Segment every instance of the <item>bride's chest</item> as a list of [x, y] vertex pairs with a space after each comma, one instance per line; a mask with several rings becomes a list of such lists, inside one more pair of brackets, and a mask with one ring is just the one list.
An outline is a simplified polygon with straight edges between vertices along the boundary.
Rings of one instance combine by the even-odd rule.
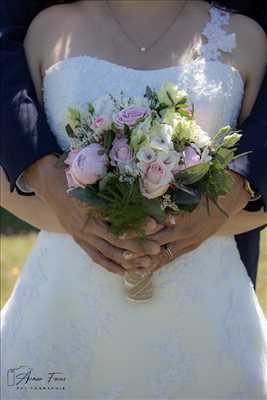
[[179, 88], [187, 91], [190, 101], [194, 104], [195, 118], [202, 128], [212, 135], [221, 127], [227, 124], [235, 125], [241, 106], [244, 90], [244, 84], [238, 71], [220, 62], [197, 62], [186, 65], [154, 70], [135, 70], [91, 57], [85, 56], [83, 57], [75, 57], [61, 61], [49, 68], [46, 72], [43, 87], [44, 105], [51, 128], [64, 148], [68, 144], [65, 132], [66, 114], [69, 107], [79, 107], [82, 111], [86, 109], [88, 101], [96, 101], [99, 97], [109, 94], [120, 96], [121, 89], [127, 96], [142, 96], [147, 85], [157, 90], [165, 80], [173, 81]]

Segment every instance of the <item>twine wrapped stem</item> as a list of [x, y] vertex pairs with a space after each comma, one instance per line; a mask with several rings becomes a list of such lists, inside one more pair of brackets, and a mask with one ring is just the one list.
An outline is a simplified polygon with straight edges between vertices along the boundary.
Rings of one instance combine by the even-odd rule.
[[125, 274], [124, 279], [124, 285], [126, 293], [128, 299], [137, 302], [143, 302], [147, 301], [152, 298], [153, 294], [153, 281], [152, 283], [153, 272], [149, 272], [142, 276], [132, 271], [130, 271]]

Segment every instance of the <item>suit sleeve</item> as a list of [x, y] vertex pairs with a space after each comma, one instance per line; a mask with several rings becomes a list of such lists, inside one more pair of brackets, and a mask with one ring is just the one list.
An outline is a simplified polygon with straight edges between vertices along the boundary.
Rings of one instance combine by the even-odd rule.
[[265, 210], [267, 210], [267, 73], [261, 89], [261, 90], [251, 113], [240, 128], [242, 131], [242, 136], [237, 153], [251, 152], [251, 153], [238, 159], [231, 164], [231, 169], [245, 177], [254, 188], [256, 192], [260, 193], [262, 196], [259, 201], [249, 203], [247, 209], [251, 211], [256, 210], [264, 206]]
[[53, 153], [57, 154], [62, 152], [58, 144], [47, 123], [44, 111], [38, 103], [33, 84], [27, 64], [23, 46], [23, 42], [26, 32], [31, 20], [38, 11], [34, 0], [0, 0], [0, 74], [1, 80], [0, 93], [1, 97], [0, 114], [0, 132], [1, 138], [0, 163], [5, 171], [10, 183], [10, 187], [13, 192], [18, 178], [26, 168], [44, 156]]

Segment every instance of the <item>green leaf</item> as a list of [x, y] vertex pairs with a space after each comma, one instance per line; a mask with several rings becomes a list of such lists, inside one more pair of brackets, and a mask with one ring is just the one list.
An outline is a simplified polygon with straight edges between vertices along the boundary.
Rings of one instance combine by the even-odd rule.
[[182, 205], [196, 205], [200, 202], [201, 196], [198, 190], [196, 189], [184, 187], [179, 186], [181, 187], [176, 189], [172, 192], [172, 197], [179, 208], [181, 204]]
[[218, 169], [212, 165], [208, 173], [204, 178], [204, 179], [197, 183], [197, 186], [201, 193], [207, 197], [212, 200], [216, 200], [220, 196], [224, 195], [231, 191], [233, 182], [231, 175], [224, 169]]
[[175, 178], [176, 182], [181, 183], [185, 185], [190, 185], [195, 183], [201, 180], [208, 172], [210, 167], [210, 163], [209, 162], [205, 162], [188, 168], [178, 173]]
[[88, 185], [85, 189], [81, 188], [77, 188], [70, 191], [69, 192], [70, 196], [74, 197], [81, 201], [82, 202], [94, 207], [104, 207], [106, 206], [106, 202], [98, 195], [97, 191], [98, 190], [93, 187], [89, 187]]
[[113, 130], [107, 130], [109, 131], [105, 131], [104, 138], [104, 143], [103, 145], [105, 150], [107, 151], [111, 148], [113, 141], [115, 137], [115, 134]]
[[221, 166], [221, 168], [226, 168], [231, 161], [233, 160], [235, 151], [235, 148], [227, 148], [223, 146], [225, 145], [221, 145], [217, 150], [214, 156], [214, 159], [220, 162]]
[[235, 155], [233, 158], [233, 160], [235, 160], [241, 157], [244, 157], [245, 156], [253, 153], [253, 151], [249, 151], [239, 154]]
[[218, 132], [213, 136], [212, 141], [215, 145], [215, 143], [221, 144], [225, 136], [227, 136], [231, 131], [231, 126], [225, 126], [218, 130]]
[[67, 124], [65, 127], [65, 129], [69, 137], [74, 138], [76, 137], [75, 133], [70, 124]]
[[153, 218], [160, 224], [164, 222], [165, 218], [165, 214], [161, 207], [161, 202], [159, 199], [155, 199], [147, 200], [149, 199], [144, 199], [143, 201], [144, 209], [146, 210], [147, 214]]
[[150, 87], [148, 86], [146, 86], [145, 95], [143, 96], [148, 98], [149, 101], [152, 97], [153, 95], [153, 93]]
[[176, 108], [178, 105], [178, 108], [182, 107], [187, 106], [187, 98], [185, 97], [183, 97], [180, 101], [175, 104]]
[[68, 123], [71, 127], [73, 129], [74, 129], [81, 126], [81, 116], [80, 111], [74, 108], [69, 108], [67, 115], [67, 119]]
[[170, 94], [167, 90], [166, 93], [169, 99], [173, 106], [175, 106], [175, 103]]
[[88, 104], [88, 112], [93, 115], [94, 115], [95, 111], [95, 109], [92, 103], [90, 101]]
[[55, 164], [56, 168], [61, 168], [65, 166], [66, 166], [65, 161], [67, 159], [69, 152], [66, 152], [62, 154], [57, 160]]
[[128, 125], [126, 123], [124, 126], [124, 134], [127, 139], [130, 140], [131, 136], [131, 131]]
[[192, 119], [192, 117], [189, 111], [187, 110], [179, 109], [179, 113], [180, 115], [189, 119]]

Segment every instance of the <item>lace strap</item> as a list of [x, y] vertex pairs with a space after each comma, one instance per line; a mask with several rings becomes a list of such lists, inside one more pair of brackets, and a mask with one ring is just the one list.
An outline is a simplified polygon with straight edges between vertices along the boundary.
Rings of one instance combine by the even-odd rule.
[[202, 45], [200, 52], [203, 57], [207, 60], [211, 61], [218, 60], [222, 52], [227, 52], [231, 53], [236, 46], [236, 34], [234, 33], [229, 34], [225, 31], [223, 27], [229, 24], [230, 18], [230, 13], [223, 10], [221, 10], [214, 6], [212, 6], [209, 11], [210, 13], [210, 19], [201, 34], [207, 39], [207, 43]]

